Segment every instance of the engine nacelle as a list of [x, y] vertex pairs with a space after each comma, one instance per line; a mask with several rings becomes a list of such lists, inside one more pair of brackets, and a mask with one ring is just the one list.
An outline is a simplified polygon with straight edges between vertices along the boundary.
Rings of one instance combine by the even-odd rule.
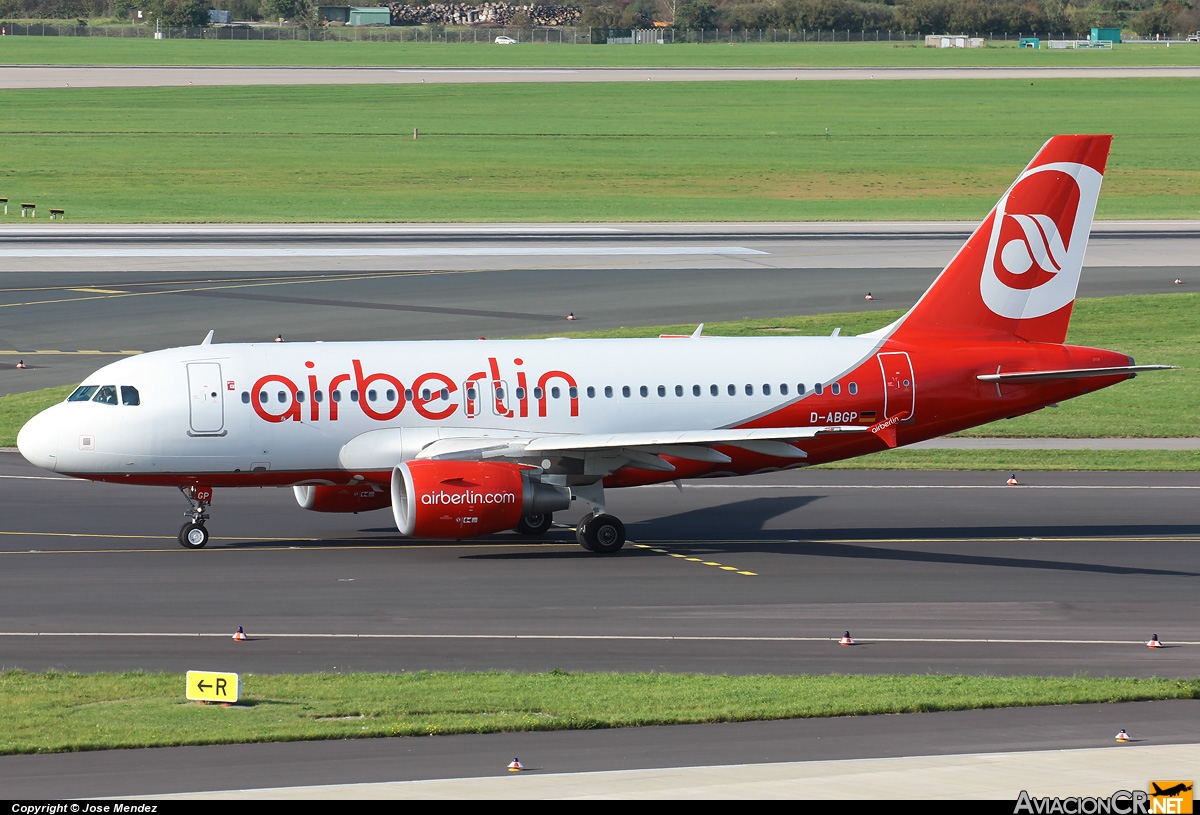
[[533, 470], [509, 463], [412, 460], [395, 467], [391, 481], [391, 503], [397, 527], [402, 535], [436, 539], [453, 539], [480, 536], [514, 528], [524, 515], [547, 513], [569, 508], [571, 495], [567, 488], [549, 485], [537, 480]]
[[298, 504], [305, 509], [319, 512], [340, 513], [354, 513], [381, 509], [390, 506], [391, 498], [387, 491], [366, 484], [343, 486], [309, 485], [292, 487]]

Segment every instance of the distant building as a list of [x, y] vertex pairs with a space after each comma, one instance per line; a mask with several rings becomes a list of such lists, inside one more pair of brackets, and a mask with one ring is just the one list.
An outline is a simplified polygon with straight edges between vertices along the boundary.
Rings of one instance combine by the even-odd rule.
[[322, 6], [318, 6], [318, 18], [333, 22], [338, 22], [348, 25], [380, 25], [384, 26], [391, 25], [391, 10], [387, 7]]
[[975, 48], [984, 47], [985, 42], [985, 38], [974, 38], [963, 36], [939, 35], [927, 35], [925, 39], [926, 47], [941, 48]]
[[228, 24], [232, 22], [232, 14], [230, 10], [210, 9], [209, 8], [208, 13], [210, 23], [221, 24]]

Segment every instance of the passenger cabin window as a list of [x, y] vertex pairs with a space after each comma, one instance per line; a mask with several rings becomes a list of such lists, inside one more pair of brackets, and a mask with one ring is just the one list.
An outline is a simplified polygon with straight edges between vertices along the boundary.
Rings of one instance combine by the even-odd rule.
[[622, 386], [622, 396], [625, 398], [629, 398], [631, 395], [631, 390], [629, 386]]
[[805, 395], [806, 391], [806, 387], [803, 383], [797, 384], [797, 394], [801, 396]]
[[589, 399], [595, 397], [595, 390], [594, 386], [587, 386], [586, 391], [587, 396]]
[[642, 385], [639, 389], [640, 395], [643, 397], [647, 397], [649, 393], [648, 387], [646, 385]]
[[729, 396], [736, 396], [736, 386], [732, 384], [727, 385], [727, 392]]
[[551, 398], [556, 399], [560, 399], [561, 391], [559, 387], [556, 386], [551, 388], [550, 395], [551, 393]]
[[848, 386], [848, 390], [851, 395], [856, 395], [858, 391], [858, 387], [856, 383], [852, 382]]
[[719, 394], [719, 386], [713, 383], [710, 387], [710, 394], [715, 397]]
[[786, 383], [780, 384], [780, 392], [782, 396], [787, 396], [789, 392], [789, 387]]
[[748, 396], [753, 396], [754, 393], [753, 386], [748, 383], [745, 387], [745, 394]]
[[675, 395], [678, 397], [682, 397], [684, 394], [684, 389], [682, 385], [675, 385]]
[[771, 385], [764, 383], [762, 387], [762, 392], [764, 396], [771, 396]]
[[68, 397], [67, 402], [83, 402], [90, 401], [97, 390], [99, 386], [83, 386], [81, 385]]
[[613, 388], [610, 386], [605, 386], [604, 390], [604, 394], [606, 398], [613, 398]]
[[249, 404], [251, 400], [249, 392], [241, 392], [241, 400], [243, 404]]
[[116, 386], [107, 385], [109, 386], [101, 386], [93, 399], [94, 402], [111, 405], [117, 405], [117, 390]]
[[698, 385], [693, 385], [692, 390], [693, 396], [698, 397], [701, 395], [701, 387]]
[[832, 383], [830, 387], [831, 391], [833, 395], [840, 395], [840, 383]]
[[817, 395], [822, 395], [823, 391], [823, 387], [822, 383], [816, 383], [814, 387], [814, 393]]

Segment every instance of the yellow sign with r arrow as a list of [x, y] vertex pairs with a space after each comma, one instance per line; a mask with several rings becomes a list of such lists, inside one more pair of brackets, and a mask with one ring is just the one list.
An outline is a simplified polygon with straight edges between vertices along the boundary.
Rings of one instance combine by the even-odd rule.
[[230, 703], [238, 701], [240, 686], [238, 674], [200, 671], [188, 671], [186, 677], [186, 696], [188, 700], [208, 701]]

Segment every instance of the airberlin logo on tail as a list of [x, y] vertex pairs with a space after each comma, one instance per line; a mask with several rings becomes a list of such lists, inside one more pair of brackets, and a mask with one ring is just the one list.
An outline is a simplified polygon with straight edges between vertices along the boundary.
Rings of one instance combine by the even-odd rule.
[[1090, 167], [1079, 163], [1057, 162], [1028, 169], [1001, 199], [993, 212], [989, 240], [980, 282], [982, 299], [989, 309], [1002, 317], [1021, 319], [1040, 317], [1062, 308], [1074, 300], [1091, 223], [1103, 175]]

